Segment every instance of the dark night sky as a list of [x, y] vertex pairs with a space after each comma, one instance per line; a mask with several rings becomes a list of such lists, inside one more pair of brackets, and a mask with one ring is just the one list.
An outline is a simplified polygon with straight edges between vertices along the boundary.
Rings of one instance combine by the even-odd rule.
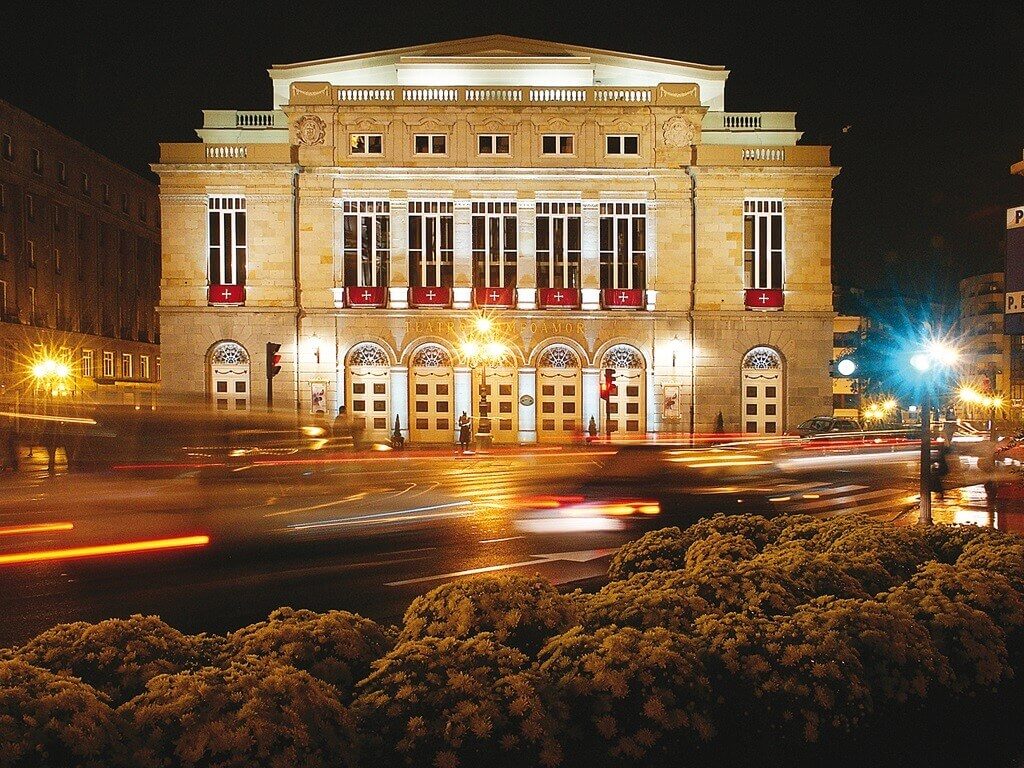
[[833, 161], [845, 168], [835, 184], [833, 249], [835, 282], [868, 285], [898, 285], [905, 294], [945, 287], [960, 276], [999, 267], [1005, 206], [1024, 203], [1024, 180], [1008, 176], [1008, 165], [1021, 159], [1024, 135], [1024, 1], [963, 4], [959, 13], [940, 12], [938, 3], [703, 3], [606, 2], [589, 4], [558, 0], [541, 4], [468, 2], [428, 3], [332, 2], [107, 3], [23, 3], [5, 13], [0, 48], [0, 96], [128, 167], [145, 174], [157, 155], [157, 141], [193, 141], [203, 108], [267, 108], [270, 104], [269, 65], [482, 34], [503, 33], [727, 66], [731, 71], [725, 98], [729, 110], [796, 110], [805, 143], [833, 143]]

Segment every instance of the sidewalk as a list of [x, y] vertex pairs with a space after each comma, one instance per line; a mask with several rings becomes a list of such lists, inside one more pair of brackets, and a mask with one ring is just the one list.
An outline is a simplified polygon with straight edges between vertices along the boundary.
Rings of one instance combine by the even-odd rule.
[[[962, 525], [966, 524], [998, 528], [1002, 530], [1021, 532], [1024, 528], [1024, 504], [998, 499], [990, 499], [983, 485], [973, 485], [947, 490], [941, 500], [936, 494], [932, 495], [932, 519], [935, 524], [949, 525], [956, 524]], [[914, 506], [895, 520], [895, 524], [911, 526], [920, 522], [920, 506]]]

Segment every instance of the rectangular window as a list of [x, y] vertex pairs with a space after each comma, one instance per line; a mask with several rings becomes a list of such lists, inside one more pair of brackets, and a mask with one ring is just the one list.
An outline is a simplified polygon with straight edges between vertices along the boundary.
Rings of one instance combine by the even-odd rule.
[[410, 284], [415, 287], [451, 287], [453, 279], [453, 203], [449, 201], [409, 201], [409, 250]]
[[744, 201], [744, 259], [745, 287], [755, 289], [782, 289], [784, 285], [784, 246], [783, 201], [779, 199], [753, 199]]
[[110, 204], [110, 187], [108, 183], [102, 183], [102, 202], [105, 206]]
[[114, 353], [111, 351], [103, 351], [102, 365], [103, 369], [102, 372], [103, 378], [111, 379], [115, 377], [114, 364]]
[[34, 196], [30, 194], [26, 194], [25, 196], [26, 214], [29, 221], [33, 221], [35, 218], [35, 200]]
[[58, 169], [58, 180], [60, 184], [66, 186], [68, 182], [67, 169], [66, 163], [63, 161], [58, 161], [57, 167]]
[[54, 248], [53, 255], [54, 253], [54, 269], [57, 274], [61, 274], [61, 268], [62, 264], [61, 257], [61, 253], [58, 248]]
[[14, 155], [14, 145], [12, 136], [8, 134], [3, 134], [0, 137], [0, 154], [2, 154], [3, 158], [7, 160], [12, 160]]
[[36, 316], [36, 291], [34, 286], [29, 286], [30, 319], [33, 324], [35, 324], [37, 319]]
[[33, 147], [32, 152], [32, 172], [37, 175], [42, 175], [43, 165], [41, 151]]
[[639, 155], [639, 136], [636, 134], [614, 134], [606, 136], [606, 155]]
[[122, 213], [127, 214], [129, 209], [129, 198], [127, 193], [122, 193], [121, 198], [121, 209]]
[[90, 349], [82, 349], [81, 366], [81, 376], [91, 378], [94, 376], [94, 352]]
[[478, 134], [478, 153], [481, 155], [510, 155], [510, 134]]
[[444, 134], [416, 134], [414, 137], [414, 150], [416, 154], [433, 154], [442, 155], [447, 153], [446, 144], [447, 136]]
[[28, 266], [32, 267], [36, 267], [36, 263], [35, 248], [34, 241], [28, 240], [26, 243], [26, 251]]
[[645, 285], [646, 259], [646, 203], [631, 202], [627, 203], [600, 203], [600, 253], [601, 287], [605, 289], [643, 289]]
[[537, 202], [536, 238], [537, 288], [578, 288], [580, 284], [581, 240], [581, 204], [577, 202]]
[[242, 196], [210, 196], [208, 200], [208, 228], [209, 284], [214, 285], [245, 285], [247, 248], [246, 243], [246, 199]]
[[55, 293], [54, 298], [55, 317], [58, 328], [59, 328], [62, 322], [62, 302], [60, 293]]
[[383, 153], [383, 138], [382, 134], [359, 133], [357, 134], [350, 134], [350, 154], [357, 155], [378, 155]]
[[474, 287], [496, 288], [513, 287], [516, 283], [517, 237], [517, 206], [516, 202], [480, 202], [472, 203], [472, 241], [474, 272]]
[[387, 287], [389, 282], [390, 226], [389, 201], [345, 201], [343, 208], [344, 248], [344, 281], [346, 286], [371, 287]]
[[161, 375], [161, 359], [159, 355], [155, 359], [155, 379], [159, 382]]
[[150, 380], [150, 360], [149, 356], [144, 355], [140, 357], [140, 377], [145, 380]]
[[89, 195], [91, 192], [91, 185], [90, 178], [88, 173], [82, 173], [81, 178], [81, 189], [83, 194]]
[[121, 358], [121, 370], [122, 378], [127, 379], [133, 378], [133, 361], [131, 353], [122, 353]]
[[571, 134], [547, 134], [542, 136], [542, 153], [550, 155], [571, 155], [574, 151], [574, 136]]
[[138, 206], [138, 217], [141, 222], [146, 222], [147, 210], [145, 200], [140, 200]]

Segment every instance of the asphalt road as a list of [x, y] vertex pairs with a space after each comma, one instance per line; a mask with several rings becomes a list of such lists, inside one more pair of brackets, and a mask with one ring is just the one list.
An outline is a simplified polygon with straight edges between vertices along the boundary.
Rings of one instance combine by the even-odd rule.
[[[319, 461], [243, 467], [208, 477], [192, 472], [117, 471], [86, 475], [0, 477], [0, 646], [16, 644], [57, 623], [154, 613], [185, 632], [225, 632], [262, 618], [278, 606], [351, 610], [383, 621], [398, 621], [412, 598], [450, 579], [478, 572], [536, 572], [561, 585], [602, 576], [616, 547], [645, 530], [681, 521], [674, 515], [739, 510], [824, 514], [853, 509], [890, 518], [914, 503], [916, 459], [912, 450], [780, 456], [757, 448], [726, 454], [698, 451], [616, 454], [614, 449], [567, 448], [472, 455], [338, 455]], [[184, 539], [207, 536], [209, 543], [177, 549], [110, 553], [70, 558], [56, 553], [82, 548]], [[649, 499], [666, 488], [687, 497], [676, 506], [664, 504], [659, 514], [622, 508], [622, 500]]]

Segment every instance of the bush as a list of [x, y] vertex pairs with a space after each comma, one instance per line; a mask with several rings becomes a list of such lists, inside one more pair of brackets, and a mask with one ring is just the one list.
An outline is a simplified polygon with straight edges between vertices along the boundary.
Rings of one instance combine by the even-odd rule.
[[557, 765], [562, 757], [539, 694], [539, 681], [526, 654], [499, 644], [491, 634], [479, 634], [468, 639], [431, 637], [402, 643], [373, 665], [373, 673], [359, 684], [357, 697], [352, 706], [365, 734], [368, 765], [401, 766], [515, 766], [536, 764]]
[[963, 552], [956, 562], [957, 568], [976, 568], [1001, 574], [1007, 578], [1017, 591], [1024, 592], [1024, 537], [1003, 535], [998, 537], [977, 537], [965, 546]]
[[754, 612], [769, 615], [790, 613], [805, 600], [803, 594], [797, 583], [779, 568], [768, 562], [756, 559], [734, 563], [726, 561], [707, 561], [699, 570], [687, 571], [695, 594], [706, 601], [719, 612]]
[[174, 673], [204, 664], [204, 652], [209, 646], [172, 628], [155, 616], [134, 615], [127, 619], [112, 619], [93, 624], [82, 622], [58, 625], [40, 634], [19, 649], [17, 656], [28, 663], [57, 672], [77, 677], [106, 694], [117, 704], [141, 693], [149, 679], [161, 674]]
[[859, 524], [845, 530], [828, 545], [827, 553], [847, 557], [855, 562], [861, 558], [877, 561], [891, 577], [892, 585], [904, 582], [925, 562], [934, 559], [935, 555], [919, 530], [873, 522]]
[[406, 611], [399, 641], [417, 640], [427, 637], [443, 637], [466, 638], [485, 632], [493, 633], [495, 641], [534, 656], [546, 640], [576, 623], [571, 601], [561, 594], [546, 580], [538, 576], [506, 575], [482, 575], [447, 583], [414, 600]]
[[611, 581], [626, 579], [635, 574], [649, 572], [679, 570], [684, 567], [686, 551], [694, 539], [677, 527], [669, 527], [649, 532], [638, 538], [623, 545], [613, 557], [609, 567], [608, 576]]
[[0, 766], [7, 768], [104, 768], [108, 766], [124, 764], [120, 746], [123, 739], [107, 697], [80, 680], [39, 668], [18, 660], [0, 661]]
[[157, 677], [149, 682], [146, 692], [122, 705], [120, 711], [137, 735], [139, 744], [133, 764], [163, 768], [214, 766], [221, 768], [247, 768], [254, 765], [282, 768], [299, 765], [309, 768], [355, 764], [356, 745], [351, 716], [337, 698], [335, 688], [303, 671], [279, 663], [234, 663], [226, 668], [205, 667], [201, 670]]
[[548, 643], [540, 654], [540, 670], [553, 689], [560, 721], [566, 724], [569, 765], [678, 765], [679, 754], [712, 738], [715, 732], [708, 713], [712, 696], [709, 682], [700, 665], [694, 640], [665, 629], [604, 628], [591, 633], [578, 626]]
[[695, 541], [706, 538], [714, 533], [740, 536], [751, 541], [758, 551], [776, 540], [781, 529], [781, 523], [759, 515], [747, 514], [728, 515], [720, 513], [700, 520], [685, 530]]
[[230, 634], [227, 640], [228, 651], [238, 657], [251, 655], [281, 662], [306, 671], [318, 678], [334, 685], [345, 700], [349, 697], [356, 683], [369, 673], [371, 663], [393, 647], [393, 642], [376, 622], [345, 611], [330, 611], [322, 614], [307, 610], [282, 608], [271, 613], [267, 620], [240, 629]]
[[716, 567], [724, 563], [737, 563], [753, 559], [758, 553], [757, 547], [753, 541], [741, 535], [712, 532], [707, 536], [693, 542], [687, 550], [684, 562], [686, 571], [696, 571], [706, 567]]
[[611, 581], [594, 595], [581, 595], [581, 622], [592, 631], [614, 625], [639, 629], [663, 628], [675, 631], [690, 632], [697, 617], [717, 611], [706, 600], [697, 594], [688, 574], [683, 571], [657, 571], [650, 573], [638, 573], [623, 581]]
[[929, 525], [922, 530], [922, 534], [939, 561], [948, 564], [954, 564], [967, 545], [973, 541], [981, 539], [998, 538], [1002, 536], [998, 531], [974, 525]]
[[868, 594], [859, 580], [842, 569], [833, 558], [809, 551], [797, 542], [790, 541], [786, 543], [769, 547], [755, 559], [759, 562], [776, 569], [792, 580], [796, 588], [805, 600], [817, 597], [828, 596], [843, 598], [868, 598]]

